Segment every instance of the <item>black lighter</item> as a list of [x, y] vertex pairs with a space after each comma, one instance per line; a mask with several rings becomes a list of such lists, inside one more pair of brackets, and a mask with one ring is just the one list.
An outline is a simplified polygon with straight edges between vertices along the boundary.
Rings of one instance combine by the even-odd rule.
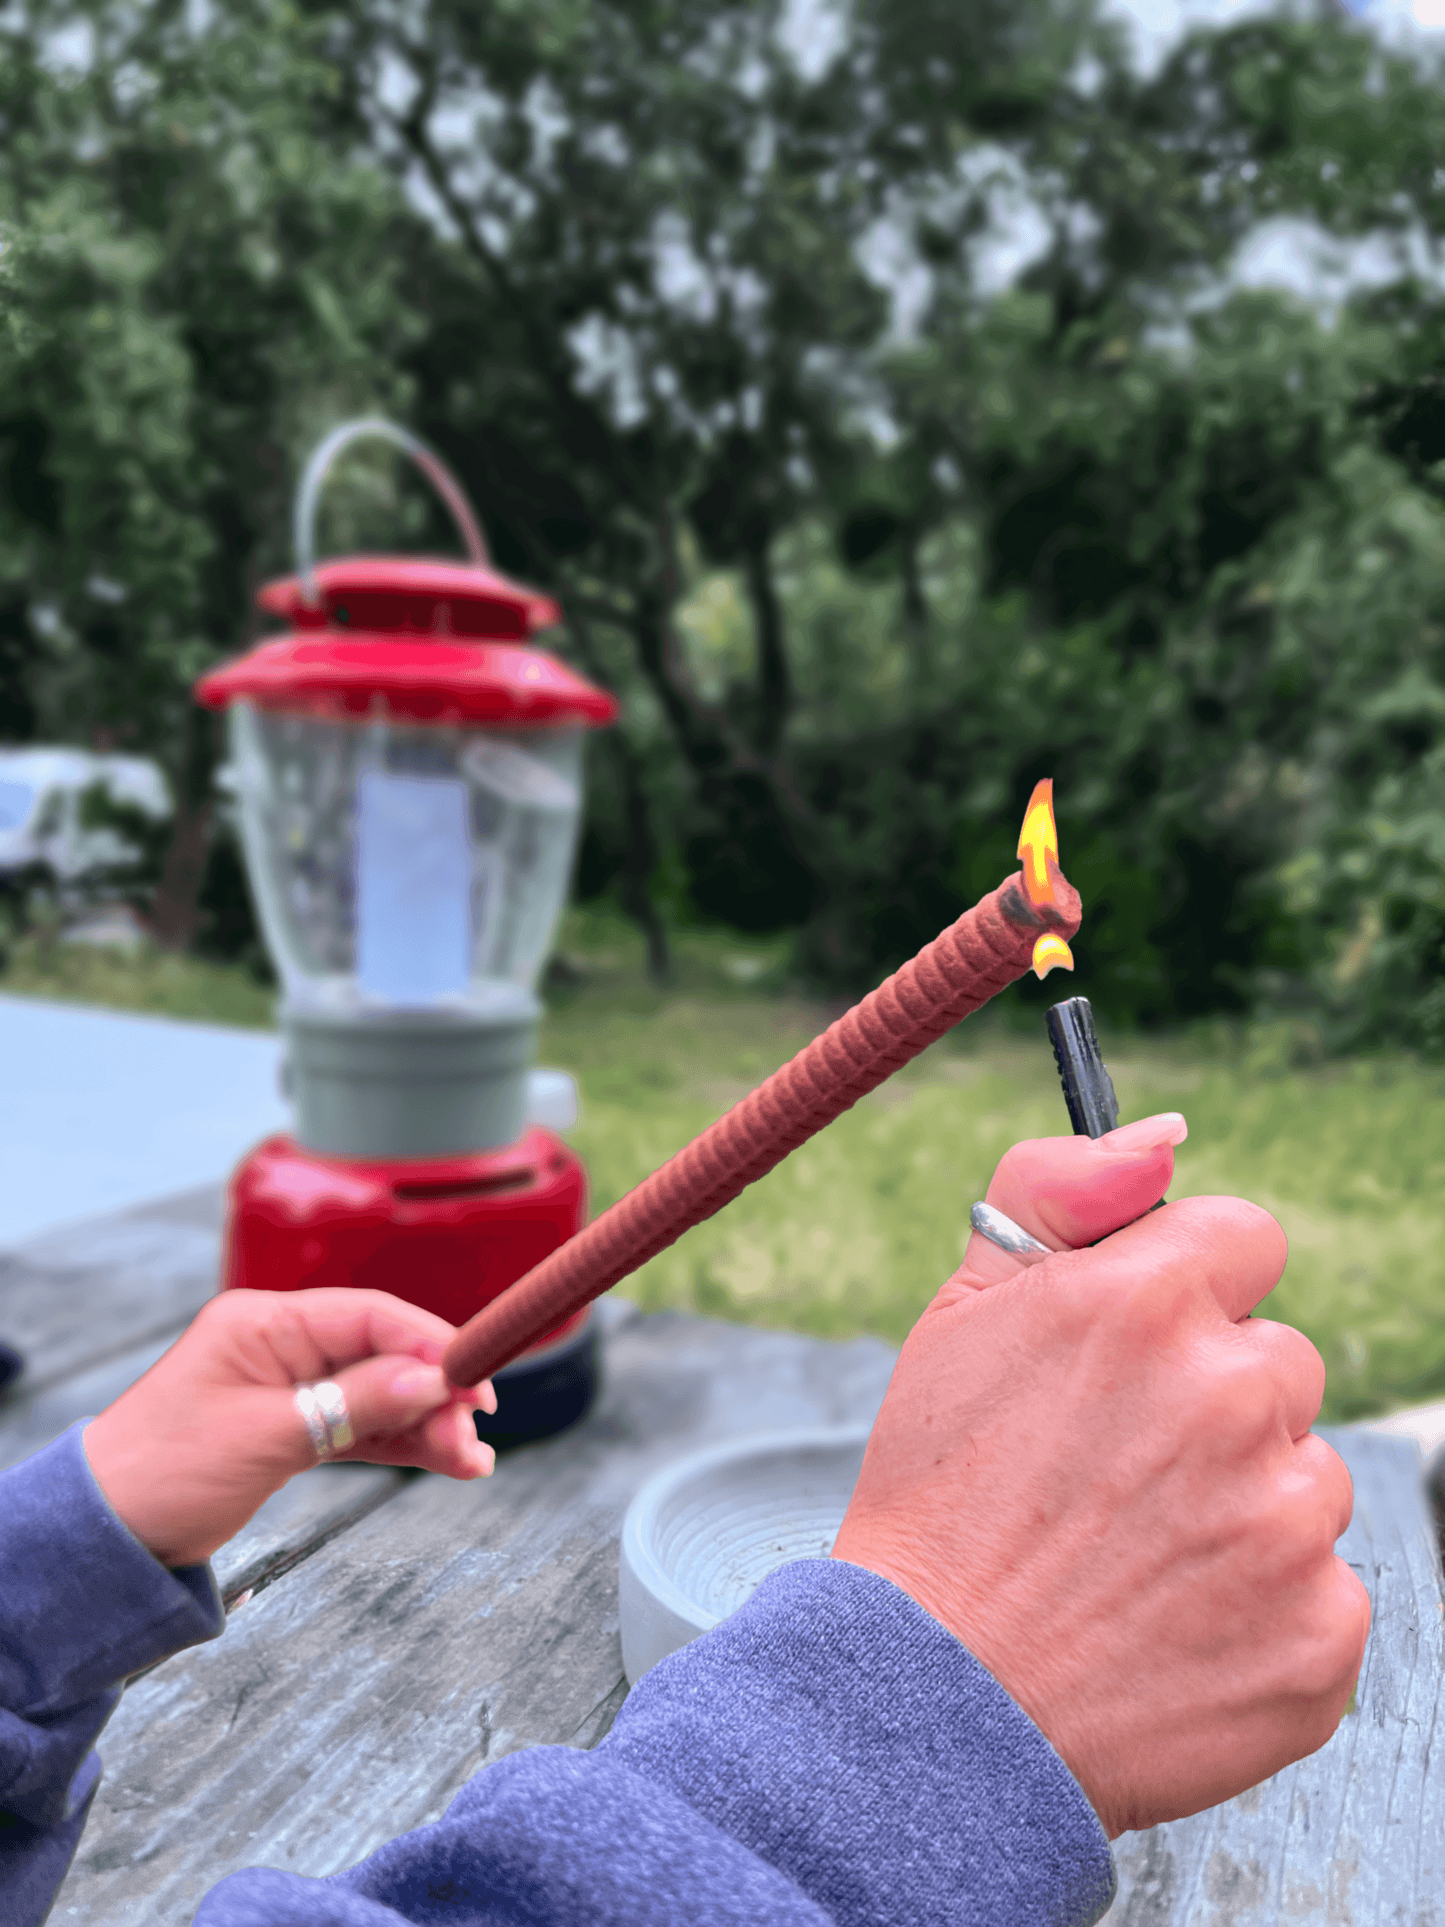
[[1117, 1127], [1119, 1102], [1102, 1056], [1088, 999], [1077, 995], [1050, 1008], [1046, 1018], [1074, 1134], [1097, 1138]]
[[[1074, 1133], [1097, 1138], [1117, 1127], [1119, 1103], [1099, 1046], [1089, 1001], [1080, 995], [1049, 1008], [1046, 1020]], [[973, 1230], [1025, 1264], [1035, 1264], [1050, 1255], [1050, 1248], [983, 1200], [973, 1204], [970, 1219]]]

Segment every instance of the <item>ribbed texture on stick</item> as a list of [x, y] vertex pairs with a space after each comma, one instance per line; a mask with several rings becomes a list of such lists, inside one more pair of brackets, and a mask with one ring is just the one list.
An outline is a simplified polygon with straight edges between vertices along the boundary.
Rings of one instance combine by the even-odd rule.
[[1047, 929], [1070, 939], [1080, 924], [1079, 896], [1049, 860], [1059, 908], [1039, 911], [1028, 902], [1019, 876], [1011, 877], [665, 1164], [471, 1319], [453, 1339], [442, 1361], [452, 1383], [469, 1386], [490, 1375], [726, 1203], [1029, 968], [1035, 939]]

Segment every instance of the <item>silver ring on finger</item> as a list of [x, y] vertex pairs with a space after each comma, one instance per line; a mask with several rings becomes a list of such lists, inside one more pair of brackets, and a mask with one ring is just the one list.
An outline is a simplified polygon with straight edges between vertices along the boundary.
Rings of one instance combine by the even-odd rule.
[[1021, 1260], [1027, 1265], [1032, 1265], [1053, 1254], [1050, 1248], [1035, 1238], [1005, 1214], [987, 1203], [981, 1201], [973, 1204], [970, 1215], [971, 1228], [1000, 1249]]
[[305, 1424], [320, 1463], [332, 1458], [349, 1449], [354, 1444], [354, 1431], [342, 1389], [336, 1382], [327, 1380], [297, 1387], [294, 1394], [295, 1407]]

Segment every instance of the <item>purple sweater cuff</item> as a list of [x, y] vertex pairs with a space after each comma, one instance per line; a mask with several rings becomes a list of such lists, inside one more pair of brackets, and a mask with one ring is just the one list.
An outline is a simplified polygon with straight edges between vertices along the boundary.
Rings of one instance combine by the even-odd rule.
[[225, 1617], [209, 1566], [168, 1571], [139, 1543], [108, 1506], [88, 1468], [79, 1423], [33, 1456], [0, 1474], [0, 1780], [0, 1810], [39, 1826], [59, 1824], [90, 1796], [99, 1766], [86, 1758], [127, 1676], [184, 1647], [219, 1635]]
[[766, 1580], [746, 1606], [707, 1636], [656, 1667], [637, 1685], [600, 1753], [677, 1793], [700, 1815], [790, 1878], [837, 1923], [908, 1923], [908, 1927], [995, 1927], [1002, 1921], [1092, 1927], [1114, 1899], [1115, 1875], [1108, 1841], [1084, 1793], [1041, 1732], [974, 1657], [907, 1595], [876, 1574], [838, 1560], [790, 1564]]

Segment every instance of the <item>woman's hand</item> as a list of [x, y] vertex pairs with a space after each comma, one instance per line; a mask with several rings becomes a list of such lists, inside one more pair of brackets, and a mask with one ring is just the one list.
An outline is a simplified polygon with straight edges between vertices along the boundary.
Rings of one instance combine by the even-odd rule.
[[173, 1568], [202, 1562], [234, 1535], [291, 1476], [317, 1463], [317, 1452], [293, 1398], [297, 1386], [333, 1379], [344, 1393], [356, 1442], [337, 1458], [413, 1466], [464, 1480], [488, 1475], [495, 1456], [475, 1435], [473, 1409], [497, 1410], [491, 1383], [457, 1390], [447, 1380], [438, 1362], [455, 1329], [441, 1318], [379, 1291], [317, 1288], [300, 1292], [226, 1291], [209, 1302], [167, 1354], [86, 1429], [83, 1446], [93, 1475], [117, 1516], [162, 1563]]
[[904, 1344], [833, 1554], [888, 1577], [957, 1635], [1040, 1727], [1073, 1772], [1111, 1837], [1218, 1804], [1321, 1746], [1337, 1728], [1361, 1666], [1371, 1611], [1364, 1586], [1333, 1548], [1351, 1518], [1352, 1484], [1342, 1460], [1311, 1432], [1326, 1381], [1319, 1353], [1297, 1330], [1251, 1315], [1285, 1268], [1286, 1238], [1267, 1213], [1239, 1199], [1194, 1197], [1149, 1213], [1168, 1185], [1184, 1119], [1171, 1114], [1134, 1123], [1100, 1139], [1035, 1140], [1012, 1148], [989, 1187], [988, 1200], [1054, 1251], [1031, 1268], [979, 1237]]

